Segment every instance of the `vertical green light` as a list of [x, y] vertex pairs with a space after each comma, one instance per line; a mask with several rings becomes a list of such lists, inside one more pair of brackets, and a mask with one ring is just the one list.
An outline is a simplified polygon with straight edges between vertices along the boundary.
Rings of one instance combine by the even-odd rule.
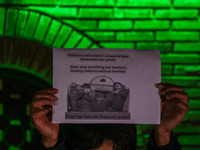
[[137, 146], [138, 146], [140, 147], [144, 145], [144, 141], [142, 136], [137, 136]]
[[68, 26], [64, 25], [65, 26], [62, 26], [61, 30], [60, 30], [58, 35], [57, 36], [55, 41], [53, 45], [53, 47], [62, 47], [63, 44], [70, 34], [72, 30], [72, 28]]
[[5, 32], [6, 36], [13, 36], [14, 35], [16, 22], [17, 16], [17, 10], [15, 9], [9, 9], [11, 8], [7, 9], [6, 25], [6, 27]]
[[26, 113], [28, 117], [29, 115], [29, 104], [27, 104], [26, 109]]
[[34, 30], [37, 25], [40, 14], [39, 13], [31, 12], [30, 11], [29, 19], [28, 19], [24, 33], [24, 37], [28, 39], [31, 39], [33, 35], [35, 30]]
[[28, 12], [24, 10], [19, 10], [19, 14], [17, 19], [16, 30], [15, 32], [17, 36], [23, 36], [23, 34], [25, 29], [26, 23], [28, 16]]
[[40, 18], [37, 28], [34, 38], [40, 41], [42, 41], [44, 37], [48, 27], [50, 23], [51, 18], [46, 16], [42, 15]]
[[64, 48], [74, 48], [77, 43], [79, 42], [82, 37], [83, 36], [79, 33], [75, 31], [74, 30], [68, 40], [64, 46]]
[[3, 132], [4, 131], [0, 130], [0, 142], [3, 142]]
[[34, 129], [34, 126], [32, 122], [30, 120], [30, 129]]
[[3, 104], [0, 103], [0, 116], [3, 116]]
[[26, 140], [29, 144], [31, 141], [31, 131], [30, 130], [26, 130]]
[[3, 35], [4, 31], [4, 24], [5, 12], [5, 8], [2, 8], [1, 6], [0, 11], [1, 16], [0, 23], [0, 35]]
[[48, 33], [47, 34], [44, 42], [48, 44], [49, 45], [51, 45], [55, 37], [57, 32], [59, 32], [59, 27], [60, 29], [61, 23], [59, 21], [53, 20], [49, 29]]

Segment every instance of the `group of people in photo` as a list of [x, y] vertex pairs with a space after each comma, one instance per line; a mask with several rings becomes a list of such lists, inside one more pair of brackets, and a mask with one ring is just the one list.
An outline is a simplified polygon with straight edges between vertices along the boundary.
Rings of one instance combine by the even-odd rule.
[[125, 102], [126, 104], [128, 100], [129, 90], [123, 85], [119, 82], [114, 82], [112, 86], [112, 90], [98, 90], [91, 89], [91, 84], [87, 83], [85, 83], [82, 85], [78, 85], [77, 83], [73, 82], [70, 86], [68, 93], [67, 103], [69, 112], [123, 112], [128, 110], [124, 108]]

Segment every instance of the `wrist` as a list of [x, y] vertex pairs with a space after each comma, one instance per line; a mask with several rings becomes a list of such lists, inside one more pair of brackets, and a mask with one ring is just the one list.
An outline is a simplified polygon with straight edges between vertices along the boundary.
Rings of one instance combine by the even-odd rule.
[[154, 137], [155, 143], [159, 146], [164, 146], [170, 143], [171, 137], [171, 131], [167, 131], [163, 129], [163, 128], [158, 125], [159, 126], [155, 126], [154, 131]]
[[42, 144], [43, 144], [45, 148], [53, 148], [56, 144], [58, 140], [58, 138], [54, 138], [56, 139], [50, 138], [42, 137]]

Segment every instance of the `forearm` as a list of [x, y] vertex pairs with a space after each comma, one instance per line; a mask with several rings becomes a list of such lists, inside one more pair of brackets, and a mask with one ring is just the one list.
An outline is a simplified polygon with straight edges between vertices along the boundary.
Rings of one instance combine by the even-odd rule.
[[158, 125], [159, 126], [156, 125], [154, 129], [154, 139], [155, 143], [159, 146], [164, 146], [170, 143], [171, 135], [171, 131], [168, 131], [168, 132], [164, 130]]

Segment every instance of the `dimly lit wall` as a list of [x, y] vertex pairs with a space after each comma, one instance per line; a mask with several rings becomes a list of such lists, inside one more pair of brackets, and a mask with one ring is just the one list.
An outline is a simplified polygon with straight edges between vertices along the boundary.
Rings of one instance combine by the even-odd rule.
[[[18, 93], [7, 86], [14, 86], [9, 81], [14, 80], [17, 84], [20, 80], [29, 90], [30, 95], [38, 89], [50, 86], [52, 75], [52, 51], [51, 47], [80, 48], [118, 48], [141, 49], [158, 49], [161, 51], [162, 69], [162, 82], [174, 83], [183, 86], [188, 93], [191, 102], [189, 111], [183, 123], [178, 126], [174, 131], [180, 142], [184, 146], [183, 150], [197, 150], [200, 146], [200, 118], [200, 57], [200, 37], [199, 33], [200, 29], [200, 11], [200, 0], [0, 0], [0, 78], [0, 116], [1, 120], [0, 125], [0, 144], [0, 148], [6, 147], [10, 150], [17, 150], [24, 149], [31, 141], [30, 137], [31, 125], [23, 126], [24, 119], [6, 113], [8, 108], [14, 108], [7, 105], [8, 101], [16, 100], [21, 101], [25, 94], [22, 87]], [[149, 132], [152, 126], [148, 125], [138, 125], [138, 146], [143, 150], [147, 141]], [[13, 127], [20, 128], [26, 138], [18, 143], [13, 143], [9, 140], [7, 135]], [[30, 97], [26, 102], [24, 108], [31, 101]], [[36, 82], [30, 82], [34, 76]], [[4, 118], [4, 123], [6, 127], [1, 124]], [[30, 86], [36, 88], [30, 90]], [[6, 92], [9, 93], [6, 98]]]

